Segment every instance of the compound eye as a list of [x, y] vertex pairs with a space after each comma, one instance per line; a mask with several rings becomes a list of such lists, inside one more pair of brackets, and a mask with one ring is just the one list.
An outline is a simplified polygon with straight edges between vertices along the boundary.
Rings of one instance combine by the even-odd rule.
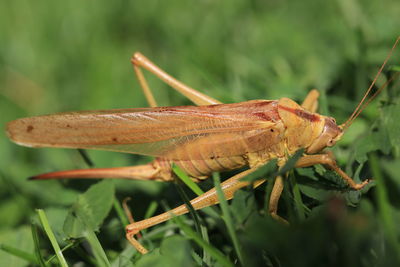
[[336, 124], [336, 119], [331, 117], [332, 118], [330, 118], [332, 122]]
[[330, 139], [327, 145], [329, 147], [333, 146], [334, 144], [335, 146], [335, 140], [331, 139]]

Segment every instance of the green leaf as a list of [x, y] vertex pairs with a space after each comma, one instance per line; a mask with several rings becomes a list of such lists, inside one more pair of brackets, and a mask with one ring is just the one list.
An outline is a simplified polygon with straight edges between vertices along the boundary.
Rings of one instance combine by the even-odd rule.
[[179, 266], [193, 266], [193, 261], [190, 255], [191, 247], [189, 241], [184, 237], [180, 235], [175, 235], [167, 238], [163, 240], [160, 249], [160, 254], [166, 256], [174, 263]]
[[110, 266], [105, 253], [94, 232], [98, 229], [101, 224], [110, 211], [114, 202], [114, 184], [112, 180], [104, 180], [91, 186], [86, 192], [80, 195], [70, 210], [64, 223], [64, 231], [69, 237], [76, 238], [83, 237], [87, 239], [92, 249], [94, 255], [99, 266]]
[[108, 267], [112, 265], [109, 262], [105, 252], [102, 247], [94, 231], [89, 229], [86, 229], [83, 233], [84, 236], [90, 245], [92, 249], [93, 254], [96, 260], [98, 266], [103, 267]]
[[255, 207], [256, 200], [255, 200], [253, 192], [249, 192], [248, 190], [239, 190], [234, 194], [234, 198], [233, 198], [230, 206], [232, 213], [232, 214], [235, 219], [236, 223], [242, 224], [251, 214], [252, 213], [256, 211]]
[[286, 173], [294, 168], [296, 163], [304, 153], [304, 148], [301, 148], [294, 153], [280, 169], [278, 169], [277, 164], [277, 159], [273, 159], [268, 162], [268, 163], [260, 167], [255, 171], [252, 173], [241, 179], [243, 181], [247, 181], [251, 182], [262, 179], [266, 179], [267, 178], [272, 179], [279, 175], [285, 174]]
[[389, 137], [389, 132], [385, 126], [379, 126], [376, 130], [372, 131], [367, 135], [363, 137], [357, 142], [355, 146], [354, 157], [356, 161], [362, 164], [367, 161], [367, 153], [374, 151], [379, 150], [386, 154], [390, 152], [391, 145], [394, 145], [391, 137]]
[[55, 253], [58, 259], [60, 266], [67, 267], [68, 265], [57, 242], [56, 238], [51, 228], [45, 213], [42, 209], [38, 209], [37, 212], [39, 216], [40, 221], [44, 230], [48, 237], [53, 247]]
[[286, 163], [279, 171], [277, 175], [277, 176], [283, 174], [284, 174], [291, 170], [295, 167], [295, 165], [297, 162], [302, 156], [305, 150], [306, 149], [302, 148], [298, 150], [293, 154], [294, 155], [290, 157]]
[[185, 237], [178, 235], [174, 235], [164, 239], [161, 244], [160, 249], [157, 249], [145, 255], [140, 258], [135, 265], [137, 267], [145, 267], [149, 266], [156, 267], [163, 267], [186, 266], [190, 267], [192, 266], [196, 266], [191, 256], [191, 247], [188, 241]]
[[241, 181], [245, 181], [252, 182], [262, 179], [271, 178], [275, 177], [276, 174], [278, 170], [277, 161], [276, 159], [273, 159], [266, 164], [258, 168], [258, 169], [242, 178]]
[[70, 210], [64, 223], [64, 230], [67, 236], [74, 238], [83, 237], [86, 229], [94, 231], [98, 230], [99, 227], [109, 212], [113, 204], [114, 198], [114, 183], [110, 180], [104, 180], [92, 186], [84, 193], [80, 195]]
[[300, 185], [299, 183], [299, 187], [302, 193], [311, 198], [321, 201], [323, 201], [327, 199], [330, 194], [331, 196], [331, 192], [327, 191], [327, 190], [322, 188], [318, 188], [306, 185]]
[[395, 66], [391, 66], [390, 69], [390, 70], [400, 72], [400, 66], [398, 65], [393, 65]]
[[116, 259], [115, 258], [111, 265], [113, 267], [132, 267], [134, 266], [131, 260], [131, 259], [135, 253], [138, 253], [130, 246], [126, 246], [124, 250], [121, 252], [120, 253]]

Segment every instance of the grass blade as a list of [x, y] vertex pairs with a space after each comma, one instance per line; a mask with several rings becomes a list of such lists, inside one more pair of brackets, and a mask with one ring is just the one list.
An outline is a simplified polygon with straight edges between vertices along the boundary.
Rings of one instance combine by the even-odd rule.
[[243, 257], [241, 253], [241, 250], [238, 238], [235, 231], [233, 222], [227, 202], [221, 187], [219, 174], [214, 172], [213, 177], [214, 181], [214, 185], [216, 189], [217, 194], [221, 209], [222, 209], [223, 219], [224, 220], [233, 243], [235, 251], [242, 266], [245, 266], [243, 261]]
[[172, 167], [174, 173], [196, 194], [199, 196], [200, 195], [204, 194], [204, 191], [191, 179], [190, 178], [183, 170], [176, 165], [174, 165], [173, 168]]
[[87, 240], [92, 248], [93, 254], [97, 262], [98, 266], [105, 267], [110, 267], [111, 265], [96, 235], [92, 230], [86, 229], [88, 230], [84, 231], [84, 235]]
[[210, 254], [221, 266], [228, 267], [233, 267], [234, 265], [223, 253], [214, 247], [212, 246], [204, 240], [200, 236], [181, 220], [181, 218], [177, 217], [173, 217], [173, 221], [183, 230], [186, 235], [200, 246]]
[[[202, 237], [205, 242], [209, 243], [209, 239], [207, 229], [204, 224], [204, 223], [201, 222], [197, 212], [193, 207], [191, 203], [189, 198], [183, 189], [179, 184], [177, 184], [177, 188], [180, 195], [189, 211], [190, 214], [194, 222], [195, 227], [197, 233], [201, 234]], [[209, 257], [207, 252], [204, 248], [203, 251], [203, 259], [207, 262], [209, 261]]]
[[[63, 252], [69, 249], [74, 248], [79, 245], [81, 241], [70, 240], [72, 241], [72, 242], [68, 244], [60, 250], [62, 251], [60, 252]], [[47, 259], [46, 263], [48, 263], [48, 264], [52, 262], [56, 257], [57, 259], [57, 255], [55, 255], [51, 256], [51, 257]]]
[[2, 250], [5, 252], [29, 262], [37, 265], [39, 264], [35, 255], [28, 253], [17, 248], [2, 244], [0, 244], [0, 250]]
[[376, 190], [375, 196], [377, 200], [379, 215], [381, 218], [384, 226], [384, 230], [389, 241], [395, 251], [397, 256], [397, 259], [400, 263], [400, 247], [397, 238], [397, 233], [396, 226], [394, 223], [394, 219], [392, 215], [392, 208], [389, 203], [388, 193], [387, 192], [383, 178], [382, 171], [379, 165], [378, 160], [375, 154], [371, 152], [369, 159], [371, 170], [374, 178], [376, 182]]
[[90, 158], [87, 152], [85, 151], [87, 150], [81, 149], [77, 149], [78, 152], [87, 166], [90, 168], [93, 168], [94, 167], [94, 163], [93, 162]]
[[293, 197], [294, 199], [295, 211], [299, 220], [299, 221], [303, 221], [306, 219], [306, 215], [305, 206], [302, 200], [302, 198], [300, 190], [298, 185], [294, 177], [294, 176], [293, 172], [291, 172], [289, 178], [289, 182], [291, 185]]
[[[152, 201], [146, 210], [144, 217], [144, 219], [145, 219], [149, 218], [153, 216], [157, 209], [159, 204], [155, 201]], [[147, 230], [149, 229], [142, 229], [141, 232], [144, 238], [145, 235], [145, 233], [147, 238]]]
[[294, 153], [293, 156], [290, 157], [282, 168], [280, 168], [276, 176], [286, 174], [286, 173], [294, 168], [297, 161], [303, 156], [305, 149], [303, 148], [301, 148]]
[[177, 185], [176, 186], [177, 190], [183, 201], [189, 211], [189, 213], [193, 219], [196, 230], [196, 232], [200, 233], [200, 222], [199, 217], [197, 213], [193, 207], [190, 202], [190, 200], [187, 195], [179, 184]]
[[114, 209], [116, 212], [121, 222], [124, 226], [129, 224], [129, 222], [123, 209], [117, 198], [114, 195], [114, 200], [113, 205]]
[[38, 227], [36, 223], [34, 222], [32, 222], [31, 228], [32, 232], [32, 236], [34, 243], [36, 260], [39, 266], [44, 267], [46, 267], [47, 266], [40, 251], [40, 244], [38, 234]]
[[60, 266], [64, 267], [68, 267], [68, 265], [64, 257], [60, 248], [53, 232], [50, 226], [46, 215], [45, 214], [44, 210], [40, 209], [36, 210], [39, 216], [39, 219], [45, 232], [49, 239], [51, 243], [55, 253], [58, 259]]
[[[198, 196], [204, 194], [204, 191], [191, 179], [190, 178], [185, 172], [176, 165], [174, 165], [173, 168], [174, 173], [185, 183], [186, 187], [187, 186]], [[202, 209], [203, 212], [210, 216], [214, 218], [218, 218], [220, 217], [213, 207], [206, 207]]]
[[158, 203], [156, 201], [152, 201], [148, 207], [145, 213], [144, 218], [146, 219], [152, 217], [156, 211], [158, 207]]

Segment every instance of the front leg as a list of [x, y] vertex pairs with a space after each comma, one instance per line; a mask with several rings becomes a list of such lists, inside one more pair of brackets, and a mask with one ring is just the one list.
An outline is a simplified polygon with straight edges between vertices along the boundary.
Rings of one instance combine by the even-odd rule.
[[314, 155], [306, 155], [299, 159], [296, 164], [296, 167], [308, 167], [313, 165], [320, 164], [326, 165], [326, 166], [334, 171], [344, 179], [352, 189], [357, 190], [361, 190], [364, 186], [368, 184], [370, 180], [366, 180], [361, 183], [355, 183], [353, 179], [350, 177], [342, 170], [338, 167], [335, 159], [334, 159], [332, 154], [318, 154]]

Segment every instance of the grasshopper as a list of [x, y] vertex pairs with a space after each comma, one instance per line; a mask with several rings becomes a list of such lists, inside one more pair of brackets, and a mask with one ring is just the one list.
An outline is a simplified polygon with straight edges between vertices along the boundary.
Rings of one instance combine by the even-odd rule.
[[[37, 180], [68, 178], [116, 178], [163, 181], [167, 182], [175, 180], [171, 165], [176, 164], [196, 182], [206, 179], [214, 172], [221, 172], [241, 168], [247, 166], [247, 170], [243, 171], [224, 181], [221, 185], [226, 199], [231, 199], [237, 190], [250, 184], [241, 179], [273, 159], [277, 159], [278, 166], [282, 167], [290, 156], [303, 147], [305, 152], [294, 167], [305, 167], [321, 164], [334, 171], [345, 180], [351, 189], [359, 190], [369, 183], [369, 179], [357, 184], [338, 166], [332, 154], [323, 152], [324, 148], [333, 146], [343, 135], [346, 130], [374, 97], [382, 91], [390, 80], [367, 99], [375, 83], [400, 39], [399, 36], [396, 41], [369, 88], [353, 113], [345, 123], [337, 125], [334, 118], [317, 114], [319, 92], [312, 89], [300, 105], [288, 98], [282, 98], [278, 100], [255, 100], [230, 104], [224, 104], [188, 86], [169, 75], [140, 53], [135, 53], [131, 60], [136, 76], [151, 108], [139, 108], [62, 113], [18, 119], [7, 124], [7, 134], [12, 141], [20, 145], [31, 147], [52, 147], [108, 150], [154, 156], [155, 160], [147, 164], [129, 167], [69, 170], [47, 173], [32, 177]], [[152, 73], [193, 102], [197, 106], [158, 107], [154, 97], [142, 72], [142, 68]], [[142, 230], [188, 212], [186, 205], [181, 205], [167, 212], [126, 226], [126, 238], [142, 255], [148, 251], [133, 237]], [[278, 202], [284, 186], [283, 177], [279, 176], [275, 179], [269, 203], [269, 211], [272, 217], [282, 222], [287, 222], [277, 214]], [[215, 188], [214, 188], [190, 201], [195, 210], [219, 203]], [[266, 177], [252, 184], [255, 188], [266, 181]]]

